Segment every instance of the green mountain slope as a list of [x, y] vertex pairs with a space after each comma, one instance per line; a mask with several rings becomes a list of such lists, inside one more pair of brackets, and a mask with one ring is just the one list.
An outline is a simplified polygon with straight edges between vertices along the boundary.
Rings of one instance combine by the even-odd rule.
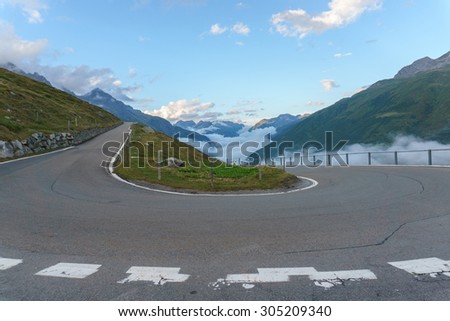
[[294, 141], [296, 148], [301, 148], [305, 142], [313, 140], [323, 142], [325, 131], [333, 131], [335, 140], [349, 140], [351, 144], [357, 143], [376, 144], [392, 142], [393, 138], [398, 135], [411, 135], [428, 140], [433, 140], [443, 143], [450, 143], [450, 66], [439, 70], [423, 73], [404, 79], [392, 79], [380, 81], [364, 91], [350, 98], [344, 99], [331, 106], [312, 115], [280, 136], [274, 138], [278, 141]]
[[120, 120], [111, 114], [99, 108], [48, 85], [0, 68], [0, 140], [23, 139], [38, 131], [47, 134], [55, 132], [77, 132], [88, 129], [109, 127], [120, 124]]

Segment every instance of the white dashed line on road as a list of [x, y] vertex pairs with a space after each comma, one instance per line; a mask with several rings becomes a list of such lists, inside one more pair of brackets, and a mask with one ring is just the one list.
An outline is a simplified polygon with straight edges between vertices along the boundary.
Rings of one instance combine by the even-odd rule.
[[0, 271], [9, 269], [23, 263], [23, 260], [17, 259], [0, 258]]
[[64, 263], [60, 263], [36, 273], [36, 275], [40, 276], [55, 277], [66, 278], [83, 279], [97, 272], [101, 265], [86, 264]]
[[437, 258], [428, 258], [424, 259], [412, 260], [407, 261], [391, 262], [389, 264], [397, 268], [405, 271], [411, 274], [416, 275], [428, 275], [432, 277], [435, 277], [440, 274], [450, 277], [450, 261], [445, 261], [441, 259]]
[[117, 282], [121, 284], [132, 282], [151, 282], [157, 285], [162, 285], [166, 283], [178, 283], [185, 282], [191, 275], [179, 274], [181, 268], [175, 268], [153, 267], [131, 267], [126, 273], [131, 275], [125, 279]]
[[[335, 286], [342, 285], [346, 282], [370, 280], [378, 280], [377, 276], [370, 270], [365, 269], [359, 270], [329, 271], [321, 272], [312, 267], [294, 267], [290, 268], [261, 268], [257, 269], [257, 273], [239, 274], [228, 274], [224, 279], [219, 279], [215, 282], [209, 283], [209, 287], [219, 291], [224, 286], [229, 286], [235, 284], [241, 285], [244, 289], [249, 290], [253, 289], [256, 284], [283, 283], [294, 281], [296, 277], [307, 277], [317, 286], [327, 289], [331, 288]], [[167, 283], [181, 283], [185, 282], [190, 278], [190, 274], [180, 274], [181, 268], [167, 267], [155, 267], [133, 266], [125, 273], [129, 276], [116, 282], [120, 284], [125, 284], [133, 282], [148, 282], [158, 285], [163, 285]], [[390, 262], [387, 264], [416, 276], [423, 275], [428, 275], [431, 277], [445, 276], [450, 277], [450, 261], [446, 261], [438, 258], [421, 259], [404, 261]], [[79, 279], [83, 279], [88, 277], [99, 271], [102, 265], [90, 264], [64, 263], [59, 263], [34, 274], [38, 276]], [[13, 259], [0, 257], [0, 271], [8, 270], [18, 265], [23, 263], [23, 259]]]

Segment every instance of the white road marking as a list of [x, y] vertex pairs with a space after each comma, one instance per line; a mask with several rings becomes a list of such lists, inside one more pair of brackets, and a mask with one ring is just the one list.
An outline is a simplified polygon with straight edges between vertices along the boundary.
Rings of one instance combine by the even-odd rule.
[[55, 277], [68, 278], [83, 279], [97, 272], [101, 265], [87, 264], [64, 263], [60, 263], [36, 273], [36, 275], [42, 276]]
[[356, 270], [342, 271], [320, 272], [311, 267], [304, 267], [300, 268], [264, 268], [258, 269], [258, 273], [254, 274], [230, 274], [224, 279], [219, 279], [215, 282], [209, 285], [215, 289], [219, 289], [221, 285], [242, 284], [247, 290], [250, 285], [261, 283], [269, 283], [290, 282], [291, 277], [300, 276], [308, 276], [310, 280], [315, 281], [314, 284], [325, 288], [330, 288], [336, 285], [341, 285], [345, 281], [376, 280], [377, 278], [375, 274], [369, 270]]
[[22, 263], [23, 263], [23, 260], [19, 259], [12, 259], [4, 258], [0, 258], [0, 271], [9, 269]]
[[345, 271], [325, 272], [317, 272], [313, 274], [309, 275], [309, 278], [314, 281], [315, 285], [326, 288], [330, 288], [337, 285], [342, 285], [346, 281], [376, 280], [377, 278], [375, 274], [369, 270], [353, 270], [349, 271]]
[[418, 275], [423, 275], [427, 274], [431, 276], [431, 277], [435, 277], [440, 274], [450, 277], [450, 261], [445, 261], [441, 259], [437, 258], [428, 258], [424, 259], [413, 260], [405, 261], [393, 262], [387, 263], [399, 269], [401, 269], [411, 274]]
[[236, 194], [232, 193], [226, 194], [217, 193], [213, 194], [209, 193], [188, 193], [169, 191], [156, 189], [143, 186], [133, 183], [121, 178], [116, 173], [111, 173], [112, 177], [119, 181], [134, 187], [142, 189], [153, 192], [156, 192], [165, 194], [185, 196], [200, 197], [255, 197], [268, 196], [285, 195], [299, 192], [308, 190], [313, 188], [319, 185], [319, 183], [313, 179], [299, 176], [296, 176], [300, 179], [310, 181], [311, 185], [299, 189], [291, 190], [284, 192], [269, 192], [241, 194]]
[[166, 283], [178, 283], [185, 282], [191, 275], [179, 274], [181, 268], [150, 267], [131, 267], [126, 273], [131, 275], [125, 279], [117, 282], [121, 284], [132, 282], [137, 282], [141, 281], [146, 282], [151, 282], [157, 285], [162, 285]]
[[289, 282], [291, 276], [307, 276], [316, 272], [318, 272], [313, 268], [259, 268], [257, 274], [237, 274], [227, 275], [225, 282], [233, 284], [234, 283], [268, 283]]

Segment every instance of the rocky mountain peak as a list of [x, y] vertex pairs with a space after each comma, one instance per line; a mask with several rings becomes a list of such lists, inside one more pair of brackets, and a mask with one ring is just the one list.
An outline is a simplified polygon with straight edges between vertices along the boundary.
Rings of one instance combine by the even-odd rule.
[[404, 78], [408, 78], [422, 72], [430, 71], [442, 68], [450, 65], [450, 50], [449, 52], [440, 57], [436, 59], [433, 59], [429, 57], [425, 57], [418, 60], [413, 63], [412, 64], [401, 69], [394, 78], [399, 79]]
[[36, 72], [32, 73], [28, 73], [18, 67], [13, 63], [9, 62], [0, 65], [0, 67], [10, 71], [27, 77], [32, 79], [46, 84], [50, 86], [52, 86], [52, 84], [43, 76]]

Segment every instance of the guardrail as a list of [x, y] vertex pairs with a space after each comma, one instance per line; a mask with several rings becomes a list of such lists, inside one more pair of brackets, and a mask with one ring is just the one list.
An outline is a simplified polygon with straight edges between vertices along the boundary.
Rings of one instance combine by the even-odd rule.
[[387, 165], [414, 165], [431, 166], [435, 165], [446, 166], [450, 166], [450, 149], [428, 149], [424, 150], [374, 151], [343, 152], [335, 153], [316, 153], [308, 155], [298, 154], [294, 156], [279, 156], [272, 160], [271, 165], [278, 165], [283, 167], [312, 166], [349, 166], [353, 165], [358, 166]]

